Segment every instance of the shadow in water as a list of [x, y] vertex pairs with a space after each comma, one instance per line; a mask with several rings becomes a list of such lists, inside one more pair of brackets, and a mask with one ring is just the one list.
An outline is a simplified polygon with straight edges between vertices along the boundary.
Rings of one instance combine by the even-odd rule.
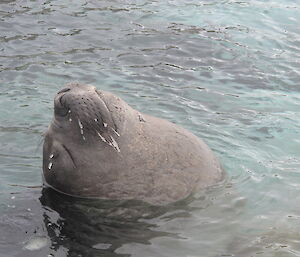
[[157, 237], [165, 236], [178, 238], [178, 235], [160, 231], [158, 231], [158, 226], [150, 223], [150, 219], [161, 215], [173, 208], [177, 208], [174, 206], [162, 207], [152, 206], [145, 203], [134, 201], [120, 201], [98, 200], [79, 199], [60, 194], [51, 189], [44, 189], [41, 196], [40, 201], [44, 208], [43, 219], [49, 237], [51, 241], [51, 252], [54, 254], [64, 248], [68, 256], [85, 256], [85, 257], [106, 255], [104, 256], [130, 256], [117, 254], [115, 250], [128, 243], [150, 244], [150, 240]]

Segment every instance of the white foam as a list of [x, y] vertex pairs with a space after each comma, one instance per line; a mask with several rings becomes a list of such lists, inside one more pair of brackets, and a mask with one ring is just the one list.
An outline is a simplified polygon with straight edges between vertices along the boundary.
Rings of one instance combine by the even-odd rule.
[[31, 251], [38, 250], [46, 246], [47, 244], [48, 246], [48, 239], [46, 237], [42, 236], [38, 236], [38, 237], [31, 238], [26, 244], [24, 247], [26, 249]]
[[97, 244], [96, 244], [92, 246], [94, 249], [105, 250], [110, 248], [111, 246], [111, 244], [109, 243], [99, 243]]

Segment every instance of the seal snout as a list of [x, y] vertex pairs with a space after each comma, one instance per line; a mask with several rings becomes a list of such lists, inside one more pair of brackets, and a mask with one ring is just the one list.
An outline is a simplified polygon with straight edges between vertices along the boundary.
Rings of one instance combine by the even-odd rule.
[[70, 85], [60, 90], [55, 97], [54, 101], [54, 105], [55, 115], [65, 117], [69, 113], [73, 112], [77, 112], [79, 116], [83, 109], [89, 109], [93, 102], [96, 101], [99, 96], [96, 92], [95, 87], [86, 85], [76, 84], [70, 84]]
[[119, 136], [117, 129], [113, 120], [112, 115], [106, 103], [104, 94], [93, 86], [77, 84], [71, 84], [59, 91], [55, 97], [54, 101], [55, 119], [55, 124], [65, 129], [76, 131], [84, 141], [90, 138], [95, 137], [108, 144], [117, 145], [111, 137], [111, 134]]

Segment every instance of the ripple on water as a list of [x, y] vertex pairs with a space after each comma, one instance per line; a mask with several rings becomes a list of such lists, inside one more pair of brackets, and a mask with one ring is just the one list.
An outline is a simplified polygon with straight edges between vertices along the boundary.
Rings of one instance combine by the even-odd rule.
[[[0, 208], [5, 211], [0, 220], [0, 254], [16, 256], [29, 254], [23, 249], [26, 245], [45, 256], [67, 256], [72, 254], [96, 256], [100, 254], [142, 256], [254, 256], [299, 256], [298, 208], [299, 194], [299, 57], [300, 53], [298, 20], [300, 7], [296, 1], [177, 1], [158, 2], [154, 1], [77, 1], [70, 4], [63, 0], [53, 1], [7, 1], [0, 2], [0, 82], [0, 185], [1, 195]], [[90, 83], [119, 95], [139, 110], [165, 118], [185, 127], [204, 139], [219, 156], [228, 174], [225, 184], [199, 194], [193, 201], [162, 210], [155, 209], [155, 215], [131, 223], [111, 221], [101, 208], [85, 209], [78, 204], [58, 198], [39, 203], [40, 190], [34, 187], [41, 184], [41, 137], [52, 117], [52, 98], [62, 85], [75, 80]], [[118, 206], [112, 213], [128, 213], [128, 208]]]

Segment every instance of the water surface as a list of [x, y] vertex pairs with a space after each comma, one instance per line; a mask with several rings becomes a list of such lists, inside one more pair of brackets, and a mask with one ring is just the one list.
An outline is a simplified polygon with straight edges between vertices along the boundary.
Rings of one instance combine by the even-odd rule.
[[[6, 1], [0, 1], [0, 219], [0, 256], [207, 256], [300, 256], [299, 208], [300, 198], [300, 114], [300, 91], [299, 87], [300, 63], [300, 4], [290, 0], [250, 1], [198, 1], [194, 0], [172, 1], [95, 1], [42, 1]], [[53, 96], [66, 82], [77, 81], [96, 85], [100, 89], [111, 91], [125, 100], [136, 109], [170, 120], [188, 129], [205, 140], [220, 158], [228, 174], [228, 182], [173, 206], [156, 208], [138, 203], [83, 202], [62, 197], [52, 192], [41, 192], [41, 155], [42, 135], [51, 120], [53, 111]]]

